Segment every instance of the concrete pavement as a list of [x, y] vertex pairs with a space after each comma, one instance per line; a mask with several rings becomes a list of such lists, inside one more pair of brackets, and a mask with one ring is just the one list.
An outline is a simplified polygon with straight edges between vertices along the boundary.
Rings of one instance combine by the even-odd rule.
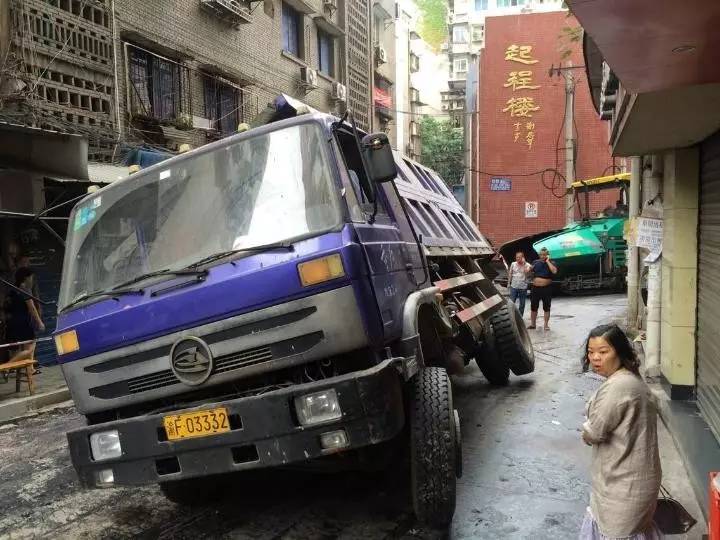
[[[164, 499], [156, 487], [84, 491], [79, 488], [69, 460], [64, 433], [84, 422], [71, 408], [53, 410], [0, 428], [0, 491], [3, 495], [3, 511], [0, 515], [0, 538], [125, 538], [356, 539], [394, 538], [575, 539], [589, 498], [590, 450], [579, 440], [585, 400], [601, 381], [593, 375], [579, 373], [582, 338], [593, 325], [623, 318], [626, 297], [607, 296], [555, 300], [551, 332], [532, 331], [537, 353], [536, 373], [513, 379], [507, 388], [490, 388], [474, 364], [454, 379], [455, 399], [461, 415], [464, 444], [464, 477], [459, 481], [457, 513], [450, 531], [430, 531], [419, 528], [413, 521], [404, 477], [397, 471], [382, 475], [354, 474], [326, 475], [279, 471], [261, 471], [256, 474], [239, 476], [234, 480], [232, 496], [216, 506], [192, 512], [180, 510]], [[661, 451], [667, 488], [695, 515], [700, 517], [681, 462], [667, 432], [661, 429]], [[702, 533], [700, 524], [687, 538], [699, 539]]]
[[[583, 515], [589, 502], [591, 449], [583, 444], [580, 437], [586, 400], [603, 381], [594, 374], [581, 372], [580, 363], [584, 340], [590, 329], [598, 324], [610, 322], [623, 323], [627, 301], [625, 296], [601, 296], [594, 297], [554, 299], [549, 332], [530, 330], [536, 353], [536, 371], [532, 375], [511, 379], [510, 387], [498, 389], [487, 387], [479, 372], [473, 371], [456, 379], [455, 396], [461, 410], [465, 472], [459, 486], [458, 506], [452, 533], [452, 538], [518, 538], [547, 539], [576, 538]], [[681, 460], [666, 429], [659, 422], [662, 460], [666, 487], [701, 522], [701, 513], [691, 489]], [[686, 538], [701, 538], [700, 524]]]
[[26, 383], [21, 384], [21, 392], [16, 392], [16, 383], [13, 372], [7, 382], [0, 376], [0, 425], [30, 414], [35, 414], [38, 409], [66, 401], [71, 398], [59, 365], [54, 366], [44, 366], [40, 367], [41, 373], [34, 376], [35, 390], [34, 395], [28, 395]]

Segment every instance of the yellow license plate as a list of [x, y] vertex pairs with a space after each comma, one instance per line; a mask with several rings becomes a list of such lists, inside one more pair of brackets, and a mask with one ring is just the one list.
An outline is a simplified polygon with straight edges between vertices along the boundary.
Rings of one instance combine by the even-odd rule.
[[163, 420], [168, 440], [175, 440], [189, 438], [209, 436], [215, 434], [229, 432], [230, 430], [228, 415], [226, 408], [216, 408], [216, 409], [197, 411], [183, 414], [165, 416]]

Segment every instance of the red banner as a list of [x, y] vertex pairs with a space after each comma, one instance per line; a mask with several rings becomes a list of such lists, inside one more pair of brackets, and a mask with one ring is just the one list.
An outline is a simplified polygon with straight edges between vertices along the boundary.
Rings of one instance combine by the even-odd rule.
[[376, 106], [388, 108], [388, 109], [392, 108], [392, 99], [390, 91], [385, 90], [375, 87], [374, 90], [374, 103]]

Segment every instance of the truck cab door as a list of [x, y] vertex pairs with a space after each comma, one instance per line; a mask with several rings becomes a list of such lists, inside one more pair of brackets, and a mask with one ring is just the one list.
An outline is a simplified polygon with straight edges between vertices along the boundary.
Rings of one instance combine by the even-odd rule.
[[386, 341], [398, 337], [402, 331], [402, 317], [405, 300], [409, 294], [416, 290], [424, 278], [422, 257], [394, 186], [389, 183], [376, 186], [377, 200], [377, 213], [373, 222], [370, 218], [373, 208], [371, 187], [367, 181], [357, 149], [350, 135], [338, 131], [338, 139], [343, 160], [339, 164], [346, 190], [352, 190], [351, 196], [346, 198], [351, 206], [354, 199], [362, 212], [355, 212], [362, 218], [353, 220], [356, 233], [366, 259], [372, 288], [377, 304]]

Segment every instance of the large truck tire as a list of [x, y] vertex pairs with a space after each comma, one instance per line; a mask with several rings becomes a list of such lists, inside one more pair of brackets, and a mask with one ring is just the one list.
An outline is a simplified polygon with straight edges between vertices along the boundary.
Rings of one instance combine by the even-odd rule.
[[419, 371], [413, 382], [414, 386], [410, 414], [410, 443], [411, 487], [413, 507], [418, 520], [433, 527], [442, 528], [447, 527], [451, 522], [456, 508], [456, 480], [459, 438], [456, 433], [456, 418], [453, 406], [451, 382], [445, 369], [434, 367], [427, 367]]
[[475, 357], [475, 362], [483, 375], [492, 386], [506, 386], [509, 382], [510, 369], [508, 365], [500, 355], [495, 340], [493, 328], [490, 326], [486, 329], [485, 336], [485, 340], [479, 352]]
[[524, 323], [522, 316], [516, 306], [511, 301], [507, 300], [506, 305], [492, 315], [490, 319], [494, 340], [494, 345], [502, 363], [506, 364], [515, 375], [525, 375], [534, 371], [534, 353], [531, 340]]

